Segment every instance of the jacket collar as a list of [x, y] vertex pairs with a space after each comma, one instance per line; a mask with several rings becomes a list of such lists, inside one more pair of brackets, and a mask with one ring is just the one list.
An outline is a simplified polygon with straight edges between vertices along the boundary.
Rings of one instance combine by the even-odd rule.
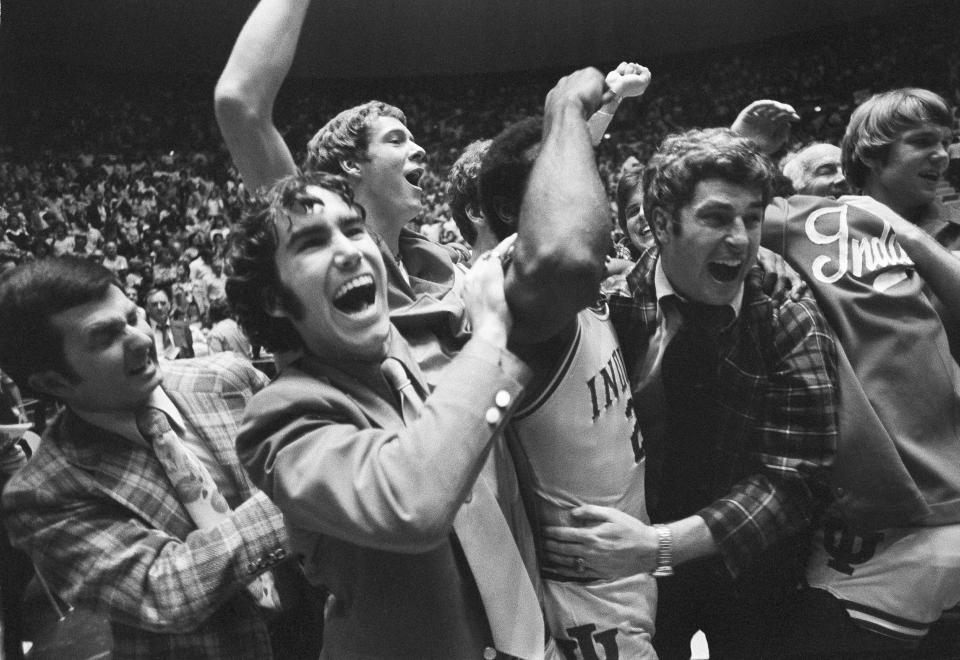
[[[333, 363], [322, 360], [311, 354], [305, 354], [294, 366], [312, 377], [329, 382], [358, 405], [373, 426], [381, 428], [396, 428], [405, 424], [397, 405], [390, 405], [396, 402], [395, 394], [381, 374], [380, 369], [381, 362], [365, 362]], [[412, 382], [423, 398], [429, 395], [429, 388], [408, 346], [399, 334], [395, 327], [391, 327], [386, 357], [398, 359], [405, 368]]]

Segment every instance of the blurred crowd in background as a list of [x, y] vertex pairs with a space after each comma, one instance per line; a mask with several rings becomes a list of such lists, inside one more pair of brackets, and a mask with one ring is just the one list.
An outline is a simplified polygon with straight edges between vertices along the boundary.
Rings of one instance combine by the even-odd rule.
[[[223, 259], [232, 225], [239, 220], [246, 193], [221, 139], [212, 109], [213, 81], [99, 71], [65, 71], [10, 80], [0, 90], [0, 103], [7, 117], [0, 125], [0, 268], [46, 254], [80, 253], [99, 260], [121, 277], [129, 295], [143, 305], [150, 289], [164, 288], [171, 302], [172, 316], [209, 329], [210, 302], [223, 297]], [[623, 163], [633, 157], [642, 165], [667, 133], [692, 127], [727, 125], [753, 99], [768, 98], [793, 104], [803, 120], [793, 126], [792, 149], [814, 141], [838, 143], [853, 107], [873, 92], [908, 84], [936, 90], [956, 106], [960, 103], [960, 35], [946, 24], [934, 33], [919, 14], [905, 14], [755, 44], [652, 61], [656, 82], [642, 99], [622, 106], [598, 150], [601, 173], [612, 194]], [[421, 182], [426, 205], [413, 224], [428, 237], [444, 243], [460, 240], [443, 191], [447, 170], [468, 142], [495, 134], [520, 117], [537, 113], [556, 72], [430, 79], [351, 81], [288, 81], [277, 104], [276, 123], [295, 152], [338, 110], [375, 97], [405, 109], [410, 130], [426, 151], [428, 172]]]

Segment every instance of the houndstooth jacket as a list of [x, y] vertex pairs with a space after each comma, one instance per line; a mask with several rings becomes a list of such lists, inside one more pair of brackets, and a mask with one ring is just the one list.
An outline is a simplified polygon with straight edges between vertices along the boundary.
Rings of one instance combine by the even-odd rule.
[[212, 529], [198, 530], [177, 498], [156, 456], [147, 448], [92, 425], [66, 409], [49, 428], [34, 459], [11, 480], [2, 497], [5, 519], [13, 543], [27, 552], [53, 588], [65, 601], [105, 613], [112, 623], [115, 658], [271, 658], [266, 620], [243, 586], [287, 556], [287, 539], [280, 511], [250, 482], [235, 453], [234, 440], [246, 401], [267, 383], [264, 375], [227, 352], [209, 359], [177, 361], [163, 365], [163, 386], [193, 432], [201, 439], [235, 484], [238, 497], [228, 520]]

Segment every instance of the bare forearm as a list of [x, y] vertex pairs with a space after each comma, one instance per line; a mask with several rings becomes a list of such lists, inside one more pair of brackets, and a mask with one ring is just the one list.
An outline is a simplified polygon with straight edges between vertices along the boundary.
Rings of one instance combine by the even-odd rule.
[[[693, 515], [662, 525], [668, 528], [670, 535], [670, 566], [676, 567], [689, 562], [714, 556], [719, 553], [719, 548], [711, 532], [704, 519], [698, 515]], [[660, 549], [660, 536], [655, 526], [648, 526], [636, 521], [641, 531], [637, 538], [635, 547], [636, 557], [635, 571], [651, 573], [658, 568], [658, 556]]]
[[240, 33], [218, 83], [216, 93], [218, 99], [228, 94], [241, 98], [253, 109], [263, 114], [269, 114], [272, 110], [274, 101], [293, 61], [303, 22], [310, 0], [262, 0], [255, 8]]
[[718, 547], [704, 519], [695, 515], [667, 524], [672, 536], [673, 548], [673, 564], [681, 565], [691, 561], [712, 556], [718, 553]]
[[[718, 554], [719, 548], [711, 532], [704, 519], [696, 514], [665, 524], [670, 533], [670, 566], [675, 567], [696, 560], [710, 557]], [[658, 567], [658, 556], [660, 548], [660, 537], [655, 526], [647, 526], [637, 522], [642, 531], [636, 542], [636, 571], [651, 573]]]
[[215, 112], [223, 137], [247, 187], [253, 192], [268, 186], [281, 177], [297, 171], [291, 152], [273, 123], [273, 110], [275, 99], [292, 63], [309, 0], [262, 0], [254, 10], [241, 32], [217, 85], [215, 93]]
[[547, 115], [541, 152], [532, 171], [520, 215], [517, 257], [507, 281], [508, 298], [523, 340], [536, 341], [550, 337], [569, 321], [575, 313], [593, 301], [604, 272], [604, 255], [610, 242], [608, 205], [600, 180], [582, 106], [566, 103], [554, 108]]

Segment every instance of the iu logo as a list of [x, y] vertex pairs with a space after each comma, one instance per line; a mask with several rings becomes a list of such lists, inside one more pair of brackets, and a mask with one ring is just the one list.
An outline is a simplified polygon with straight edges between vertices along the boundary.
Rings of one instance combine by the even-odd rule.
[[[596, 651], [595, 644], [599, 644], [604, 652], [605, 660], [619, 660], [619, 653], [616, 641], [617, 629], [615, 628], [595, 633], [596, 627], [593, 623], [569, 628], [565, 631], [574, 639], [556, 639], [557, 644], [567, 660], [578, 660], [578, 656], [584, 660], [601, 660]], [[579, 648], [580, 655], [576, 654]]]
[[881, 532], [869, 533], [864, 536], [859, 536], [849, 531], [839, 520], [831, 519], [825, 522], [824, 537], [824, 549], [832, 558], [826, 563], [830, 568], [851, 576], [854, 572], [854, 565], [864, 563], [874, 556], [877, 546], [885, 538]]

